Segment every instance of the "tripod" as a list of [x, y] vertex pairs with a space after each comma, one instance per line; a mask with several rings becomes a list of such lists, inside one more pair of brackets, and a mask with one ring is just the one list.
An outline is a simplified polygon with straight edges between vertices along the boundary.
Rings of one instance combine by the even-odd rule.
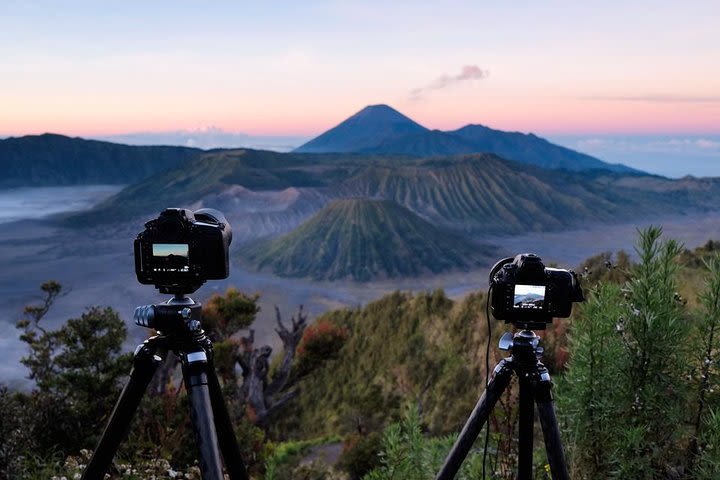
[[509, 384], [513, 373], [517, 375], [519, 382], [519, 446], [517, 480], [528, 480], [532, 478], [533, 433], [534, 423], [534, 403], [536, 403], [544, 438], [548, 461], [553, 480], [569, 480], [568, 473], [551, 394], [551, 380], [547, 369], [540, 361], [543, 350], [539, 345], [539, 338], [532, 330], [522, 330], [513, 335], [507, 331], [500, 340], [499, 349], [512, 352], [511, 356], [500, 361], [494, 370], [490, 382], [476, 405], [437, 475], [435, 480], [453, 480], [496, 403]]
[[83, 480], [102, 480], [121, 442], [126, 435], [132, 418], [155, 372], [169, 351], [178, 356], [182, 364], [183, 379], [191, 407], [191, 416], [199, 457], [201, 475], [204, 480], [224, 480], [220, 453], [224, 460], [231, 480], [249, 480], [214, 368], [212, 343], [201, 328], [201, 305], [182, 294], [177, 294], [165, 303], [138, 307], [133, 318], [138, 325], [156, 329], [158, 334], [148, 339], [136, 349], [129, 381], [122, 391], [100, 440], [89, 463], [82, 476]]

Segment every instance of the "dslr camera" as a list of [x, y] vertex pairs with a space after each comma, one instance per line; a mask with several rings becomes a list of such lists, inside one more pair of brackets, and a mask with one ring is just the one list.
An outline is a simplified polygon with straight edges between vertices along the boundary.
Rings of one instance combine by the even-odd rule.
[[489, 281], [492, 293], [491, 298], [491, 311], [496, 319], [511, 323], [520, 328], [531, 330], [541, 330], [556, 317], [563, 318], [570, 317], [573, 302], [582, 302], [584, 298], [579, 279], [574, 271], [555, 268], [547, 268], [538, 256], [530, 252], [501, 260], [491, 269]]
[[180, 295], [193, 293], [208, 280], [226, 279], [229, 274], [229, 248], [232, 238], [231, 227], [221, 212], [213, 209], [205, 208], [194, 211], [188, 209], [168, 208], [161, 212], [158, 218], [148, 221], [145, 225], [145, 230], [137, 235], [134, 244], [136, 276], [141, 284], [153, 284], [162, 293]]

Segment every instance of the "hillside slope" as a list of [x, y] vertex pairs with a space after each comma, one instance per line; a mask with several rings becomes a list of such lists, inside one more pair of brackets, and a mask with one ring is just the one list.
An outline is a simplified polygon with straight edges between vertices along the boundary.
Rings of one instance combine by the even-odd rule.
[[596, 221], [610, 218], [622, 206], [575, 184], [573, 193], [565, 193], [570, 187], [559, 188], [548, 180], [539, 178], [533, 171], [527, 172], [519, 164], [507, 162], [493, 155], [467, 155], [447, 160], [428, 161], [394, 167], [371, 165], [338, 187], [343, 195], [390, 199], [410, 209], [437, 224], [475, 233], [486, 233], [555, 230], [584, 221]]
[[94, 184], [126, 184], [139, 181], [161, 171], [180, 166], [192, 158], [200, 155], [204, 151], [198, 149], [181, 147], [157, 146], [131, 146], [99, 141], [87, 140], [52, 134], [44, 134], [0, 140], [0, 168], [4, 172], [0, 182], [0, 187], [41, 186]]
[[361, 282], [380, 277], [417, 276], [426, 273], [468, 268], [489, 257], [493, 249], [478, 247], [459, 237], [442, 231], [394, 202], [353, 198], [334, 201], [292, 232], [278, 239], [259, 241], [240, 251], [240, 258], [260, 270], [269, 269], [276, 275], [294, 277], [309, 277], [318, 280], [352, 279]]
[[[161, 172], [143, 181], [128, 187], [87, 211], [72, 215], [64, 220], [65, 224], [78, 227], [127, 220], [142, 215], [154, 214], [169, 206], [188, 206], [200, 202], [207, 196], [215, 197], [227, 189], [238, 185], [254, 191], [280, 191], [293, 187], [321, 187], [352, 174], [359, 168], [352, 165], [335, 165], [336, 157], [317, 156], [325, 160], [327, 165], [318, 164], [315, 156], [296, 155], [249, 150], [229, 150], [207, 153], [178, 168]], [[232, 203], [223, 203], [222, 208], [231, 207], [225, 214], [231, 214], [233, 209], [242, 207], [239, 200]], [[212, 202], [213, 209], [222, 207]]]
[[462, 139], [474, 148], [475, 152], [490, 152], [502, 157], [524, 163], [551, 169], [565, 169], [573, 171], [581, 171], [598, 169], [622, 172], [631, 172], [635, 170], [620, 164], [611, 164], [600, 160], [594, 157], [552, 143], [531, 133], [525, 134], [518, 132], [508, 132], [497, 130], [481, 125], [468, 125], [455, 131], [447, 132], [451, 136]]
[[[483, 355], [487, 332], [485, 313], [485, 297], [482, 292], [472, 293], [456, 303], [440, 291], [412, 294], [395, 292], [359, 308], [332, 311], [321, 316], [316, 322], [330, 322], [346, 329], [351, 335], [336, 356], [325, 361], [320, 368], [298, 381], [300, 393], [276, 427], [279, 435], [293, 434], [305, 439], [323, 435], [354, 433], [358, 427], [372, 431], [398, 418], [408, 404], [422, 403], [423, 419], [429, 431], [435, 434], [444, 434], [459, 430], [472, 409], [483, 386]], [[493, 320], [499, 332], [504, 327]]]

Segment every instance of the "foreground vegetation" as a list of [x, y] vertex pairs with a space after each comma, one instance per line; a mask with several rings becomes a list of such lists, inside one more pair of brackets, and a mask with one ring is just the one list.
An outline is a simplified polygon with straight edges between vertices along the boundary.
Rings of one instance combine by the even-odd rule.
[[[492, 338], [486, 334], [485, 295], [481, 291], [458, 301], [451, 300], [441, 291], [412, 294], [396, 292], [366, 306], [330, 312], [305, 327], [300, 313], [287, 331], [298, 339], [267, 368], [268, 386], [283, 378], [282, 388], [267, 397], [267, 405], [254, 405], [243, 386], [248, 377], [241, 363], [260, 358], [247, 332], [257, 312], [256, 299], [233, 290], [208, 302], [206, 324], [217, 343], [218, 366], [243, 452], [254, 479], [432, 479], [485, 383], [484, 354], [488, 339], [492, 348], [505, 326], [492, 321]], [[720, 244], [712, 242], [691, 252], [662, 237], [658, 228], [640, 233], [635, 264], [626, 253], [597, 255], [581, 266], [588, 299], [569, 320], [557, 320], [544, 334], [545, 360], [555, 376], [558, 413], [573, 478], [714, 479], [720, 469], [720, 377], [716, 366], [720, 336]], [[120, 350], [127, 331], [113, 310], [93, 308], [56, 331], [44, 330], [42, 319], [61, 290], [58, 284], [45, 284], [46, 303], [28, 308], [19, 330], [30, 351], [24, 362], [37, 386], [30, 394], [0, 390], [0, 478], [47, 478], [62, 474], [71, 478], [88, 459], [83, 449], [92, 448], [128, 370], [130, 358]], [[169, 365], [148, 396], [117, 459], [115, 475], [125, 478], [171, 478], [179, 473], [198, 479], [185, 398], [173, 365]], [[516, 389], [514, 385], [498, 404], [492, 417], [485, 478], [512, 478], [516, 460]], [[482, 478], [482, 437], [465, 464], [461, 478]], [[536, 478], [549, 478], [540, 442], [536, 442]]]

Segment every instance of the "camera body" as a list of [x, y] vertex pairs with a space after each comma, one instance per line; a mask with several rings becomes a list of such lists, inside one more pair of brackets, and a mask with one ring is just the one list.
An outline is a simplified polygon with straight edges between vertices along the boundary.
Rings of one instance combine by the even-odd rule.
[[141, 284], [153, 284], [161, 293], [180, 294], [192, 293], [208, 280], [226, 279], [229, 274], [229, 248], [232, 238], [231, 228], [221, 211], [205, 208], [194, 212], [188, 209], [168, 208], [163, 211], [158, 218], [148, 221], [145, 225], [145, 230], [137, 235], [134, 243], [136, 276]]
[[494, 266], [490, 274], [490, 285], [492, 289], [491, 310], [495, 318], [525, 329], [533, 330], [544, 329], [547, 323], [551, 323], [553, 318], [565, 318], [570, 316], [573, 302], [582, 302], [584, 298], [578, 276], [571, 270], [552, 268], [546, 268], [538, 255], [529, 253], [503, 259]]

